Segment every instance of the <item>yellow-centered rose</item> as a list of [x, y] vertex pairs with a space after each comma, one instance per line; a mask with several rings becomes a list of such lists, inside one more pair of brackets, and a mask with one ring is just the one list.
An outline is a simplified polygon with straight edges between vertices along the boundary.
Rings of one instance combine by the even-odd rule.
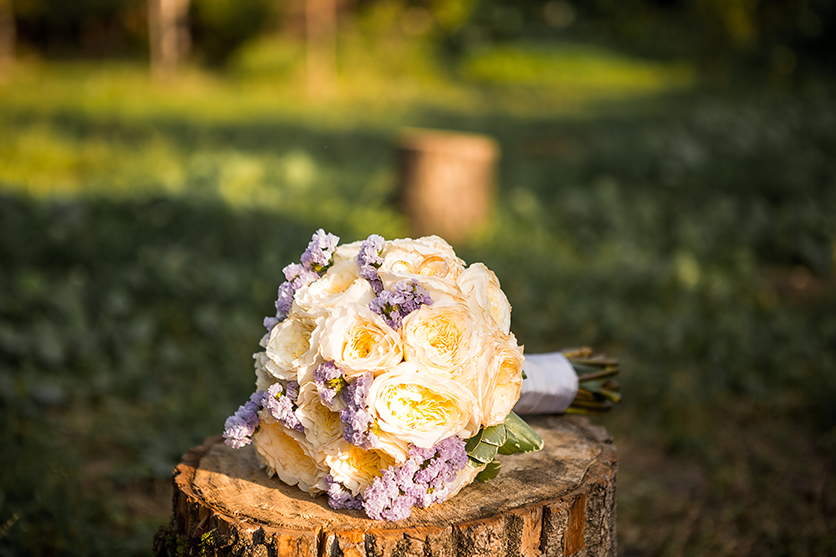
[[[404, 362], [392, 371], [376, 378], [371, 385], [367, 400], [369, 411], [376, 419], [380, 430], [381, 447], [386, 450], [388, 440], [411, 443], [423, 448], [429, 448], [439, 441], [456, 434], [467, 439], [478, 431], [479, 425], [476, 417], [478, 404], [474, 396], [464, 387], [445, 376], [430, 372], [422, 366]], [[396, 459], [403, 456], [395, 454]]]
[[328, 452], [325, 458], [333, 479], [341, 484], [351, 491], [352, 495], [356, 495], [361, 492], [373, 482], [376, 477], [380, 476], [382, 470], [394, 464], [395, 460], [384, 452], [375, 450], [364, 450], [350, 444], [341, 438]]
[[276, 474], [285, 483], [292, 486], [296, 485], [305, 492], [315, 495], [325, 490], [323, 479], [328, 472], [324, 464], [318, 464], [311, 453], [311, 448], [293, 434], [299, 432], [292, 432], [268, 416], [265, 411], [261, 412], [262, 421], [257, 432], [253, 435], [253, 443], [260, 461], [267, 469], [270, 476]]
[[348, 304], [336, 308], [329, 317], [318, 325], [314, 334], [314, 345], [319, 347], [319, 353], [325, 361], [332, 360], [348, 376], [369, 372], [380, 374], [400, 363], [404, 357], [401, 338], [381, 317], [370, 310], [367, 306], [359, 304]]
[[456, 291], [456, 283], [464, 268], [463, 262], [458, 258], [450, 245], [442, 239], [436, 236], [429, 236], [414, 240], [410, 239], [402, 239], [385, 242], [381, 255], [383, 259], [379, 272], [385, 286], [389, 288], [391, 283], [406, 279], [415, 279], [423, 283], [427, 282], [435, 283], [437, 288], [451, 292]]
[[484, 327], [484, 322], [476, 317], [464, 302], [435, 302], [431, 305], [426, 305], [411, 313], [404, 319], [401, 331], [404, 343], [404, 357], [405, 361], [421, 364], [434, 371], [458, 380], [465, 366], [482, 352], [481, 337]]
[[523, 353], [523, 347], [517, 345], [514, 335], [502, 335], [494, 338], [490, 349], [492, 356], [486, 371], [486, 380], [482, 385], [483, 425], [488, 426], [495, 425], [503, 422], [505, 418], [511, 411], [519, 398], [523, 380], [522, 375], [524, 358]]
[[482, 263], [474, 263], [468, 267], [460, 277], [458, 283], [467, 300], [468, 304], [475, 313], [485, 316], [499, 331], [506, 335], [510, 333], [511, 307], [505, 295], [495, 274]]

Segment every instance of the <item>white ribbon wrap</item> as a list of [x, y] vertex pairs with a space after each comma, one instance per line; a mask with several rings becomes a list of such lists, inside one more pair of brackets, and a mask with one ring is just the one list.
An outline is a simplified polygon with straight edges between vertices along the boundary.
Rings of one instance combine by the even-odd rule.
[[526, 355], [523, 368], [527, 378], [523, 382], [520, 397], [513, 409], [516, 414], [548, 414], [565, 412], [577, 395], [579, 384], [578, 376], [568, 359], [560, 352]]

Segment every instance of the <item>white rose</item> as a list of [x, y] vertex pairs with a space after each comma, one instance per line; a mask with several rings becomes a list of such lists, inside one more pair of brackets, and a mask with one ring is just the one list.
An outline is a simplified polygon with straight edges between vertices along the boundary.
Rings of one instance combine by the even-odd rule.
[[324, 464], [317, 464], [311, 453], [311, 449], [304, 442], [293, 436], [291, 431], [262, 412], [262, 422], [253, 437], [253, 443], [260, 461], [268, 470], [270, 476], [276, 474], [285, 483], [291, 486], [296, 485], [305, 492], [315, 495], [325, 491], [323, 479], [328, 472]]
[[356, 265], [356, 259], [364, 240], [359, 240], [357, 241], [337, 246], [333, 255], [333, 261], [334, 265], [344, 261], [353, 261]]
[[345, 260], [331, 266], [321, 278], [297, 290], [294, 296], [293, 312], [313, 319], [328, 315], [338, 304], [355, 303], [366, 305], [376, 296], [368, 281], [359, 276], [359, 266], [353, 260]]
[[481, 337], [484, 332], [484, 323], [468, 307], [464, 302], [435, 302], [431, 305], [423, 306], [409, 314], [404, 320], [401, 329], [404, 345], [404, 361], [420, 363], [437, 372], [461, 381], [469, 382], [470, 378], [460, 377], [467, 364], [478, 358], [481, 351]]
[[320, 397], [316, 386], [313, 381], [301, 386], [296, 403], [297, 407], [296, 414], [305, 429], [305, 437], [312, 450], [312, 454], [318, 463], [323, 463], [325, 458], [325, 450], [343, 436], [343, 426], [339, 414], [323, 404]]
[[274, 327], [270, 335], [266, 350], [269, 360], [265, 362], [265, 369], [279, 379], [290, 380], [295, 380], [297, 374], [296, 369], [301, 359], [307, 354], [311, 347], [311, 338], [316, 323], [312, 320], [295, 316], [291, 316]]
[[[385, 441], [393, 440], [410, 443], [423, 448], [429, 448], [439, 441], [453, 435], [468, 438], [478, 431], [479, 425], [477, 417], [478, 402], [467, 389], [445, 376], [430, 372], [421, 366], [405, 362], [392, 371], [375, 378], [370, 388], [367, 400], [369, 411], [376, 420], [380, 430], [381, 447], [386, 449]], [[401, 455], [395, 454], [396, 459]]]
[[463, 262], [458, 258], [450, 245], [442, 239], [436, 236], [430, 236], [415, 240], [409, 239], [401, 239], [385, 242], [381, 254], [383, 261], [379, 270], [383, 283], [412, 278], [422, 281], [426, 280], [440, 283], [450, 288], [455, 288], [456, 282], [464, 268]]
[[341, 439], [332, 446], [325, 458], [333, 479], [347, 488], [355, 496], [365, 490], [380, 475], [382, 470], [395, 464], [395, 460], [384, 452], [375, 450], [364, 450], [352, 445]]
[[261, 351], [253, 354], [256, 379], [256, 386], [257, 390], [266, 390], [277, 381], [277, 378], [267, 370], [267, 364], [270, 360], [265, 351]]
[[458, 280], [459, 287], [467, 299], [468, 304], [474, 312], [479, 312], [489, 318], [502, 333], [510, 334], [511, 307], [505, 295], [495, 274], [482, 263], [474, 263], [467, 268]]
[[318, 347], [321, 356], [325, 361], [332, 360], [349, 377], [366, 372], [381, 373], [394, 367], [403, 360], [403, 349], [400, 335], [387, 325], [383, 318], [370, 310], [366, 305], [350, 304], [335, 309], [328, 318], [318, 325], [314, 334], [314, 345]]
[[482, 391], [483, 425], [488, 426], [495, 425], [503, 422], [505, 418], [511, 411], [519, 398], [523, 380], [522, 376], [524, 359], [523, 347], [517, 345], [516, 338], [512, 335], [495, 337], [492, 348], [488, 348], [492, 354], [486, 373], [486, 379], [482, 385]]

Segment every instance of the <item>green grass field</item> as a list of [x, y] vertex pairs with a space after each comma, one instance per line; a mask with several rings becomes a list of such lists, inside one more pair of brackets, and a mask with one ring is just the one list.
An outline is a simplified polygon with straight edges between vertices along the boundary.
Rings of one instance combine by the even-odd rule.
[[[25, 64], [0, 83], [0, 463], [0, 555], [148, 555], [153, 533], [170, 518], [170, 472], [188, 448], [222, 430], [223, 422], [253, 390], [252, 354], [262, 333], [261, 318], [271, 312], [283, 266], [299, 258], [312, 232], [321, 226], [350, 242], [376, 232], [392, 239], [408, 233], [396, 202], [393, 142], [403, 125], [490, 133], [502, 147], [495, 213], [489, 226], [455, 249], [466, 262], [482, 261], [496, 272], [513, 306], [513, 330], [530, 353], [587, 345], [622, 359], [624, 402], [609, 415], [594, 419], [612, 432], [619, 450], [618, 532], [621, 555], [820, 555], [836, 553], [836, 161], [836, 97], [826, 93], [706, 92], [689, 85], [688, 71], [580, 52], [604, 72], [594, 79], [530, 78], [565, 54], [496, 52], [466, 62], [457, 80], [406, 75], [397, 87], [379, 77], [351, 76], [324, 105], [307, 101], [291, 83], [190, 72], [169, 84], [150, 83], [141, 65]], [[502, 83], [485, 83], [482, 75], [503, 75]]]

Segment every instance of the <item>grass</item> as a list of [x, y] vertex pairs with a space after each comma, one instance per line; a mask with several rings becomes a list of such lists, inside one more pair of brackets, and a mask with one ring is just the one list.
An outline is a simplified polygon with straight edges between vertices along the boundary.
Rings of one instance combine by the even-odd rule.
[[834, 552], [836, 421], [836, 273], [836, 173], [836, 97], [820, 95], [716, 94], [655, 88], [615, 98], [583, 95], [583, 84], [560, 96], [548, 82], [517, 86], [450, 80], [438, 86], [420, 79], [407, 83], [407, 93], [381, 97], [384, 86], [366, 93], [348, 77], [344, 92], [320, 106], [304, 100], [295, 89], [252, 78], [227, 79], [198, 72], [164, 86], [149, 82], [141, 68], [129, 65], [45, 64], [21, 67], [0, 89], [0, 468], [0, 555], [148, 555], [153, 532], [170, 517], [169, 473], [185, 450], [214, 433], [252, 390], [251, 358], [286, 263], [297, 259], [314, 229], [323, 227], [350, 242], [376, 231], [390, 238], [408, 234], [397, 205], [392, 142], [401, 126], [443, 127], [491, 134], [503, 148], [495, 213], [489, 227], [455, 249], [468, 262], [483, 261], [498, 274], [513, 306], [513, 330], [530, 353], [588, 344], [623, 359], [623, 404], [599, 420], [614, 434], [620, 453], [618, 528], [622, 555], [820, 555]]

